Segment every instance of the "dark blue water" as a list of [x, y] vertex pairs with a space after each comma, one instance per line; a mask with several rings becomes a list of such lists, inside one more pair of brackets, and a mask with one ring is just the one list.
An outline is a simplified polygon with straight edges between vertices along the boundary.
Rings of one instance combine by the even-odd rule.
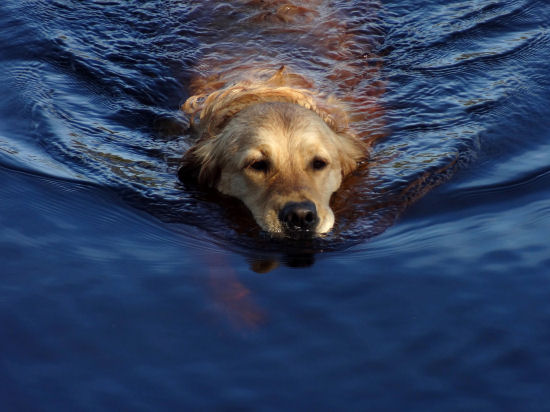
[[346, 189], [339, 195], [355, 206], [342, 212], [335, 234], [314, 245], [274, 245], [252, 228], [237, 206], [225, 207], [216, 196], [176, 182], [177, 161], [192, 142], [186, 131], [188, 120], [177, 108], [185, 99], [194, 64], [235, 20], [228, 5], [204, 1], [121, 1], [4, 0], [0, 7], [0, 408], [5, 411], [113, 410], [214, 410], [549, 411], [550, 399], [550, 4], [545, 1], [516, 0], [332, 2], [382, 63], [369, 81], [384, 82], [384, 139], [375, 147], [372, 164], [360, 188]]

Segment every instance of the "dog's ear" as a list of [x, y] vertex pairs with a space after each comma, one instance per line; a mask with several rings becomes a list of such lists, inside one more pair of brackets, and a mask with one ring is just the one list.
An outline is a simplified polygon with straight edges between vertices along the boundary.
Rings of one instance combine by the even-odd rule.
[[209, 142], [205, 143], [199, 143], [188, 150], [182, 159], [182, 160], [178, 169], [178, 176], [180, 180], [185, 183], [193, 182], [213, 188], [217, 183], [219, 179], [221, 171], [217, 161], [210, 151], [211, 149], [207, 147]]
[[338, 134], [340, 140], [339, 151], [339, 156], [341, 167], [342, 177], [345, 177], [351, 173], [357, 168], [360, 161], [366, 159], [369, 153], [368, 146], [356, 137], [346, 133]]

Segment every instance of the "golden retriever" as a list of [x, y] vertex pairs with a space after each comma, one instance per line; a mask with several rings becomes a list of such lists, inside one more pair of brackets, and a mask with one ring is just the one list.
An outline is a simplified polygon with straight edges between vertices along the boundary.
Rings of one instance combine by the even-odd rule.
[[[201, 67], [220, 67], [219, 72], [209, 77], [201, 74], [191, 85], [191, 95], [181, 108], [191, 117], [191, 124], [197, 135], [197, 140], [184, 156], [179, 171], [180, 179], [195, 178], [199, 183], [241, 200], [251, 212], [258, 225], [264, 230], [276, 236], [317, 236], [328, 232], [334, 227], [335, 217], [330, 205], [331, 197], [339, 188], [344, 178], [357, 168], [358, 163], [368, 155], [368, 144], [349, 128], [349, 117], [345, 105], [337, 99], [317, 90], [310, 79], [285, 66], [257, 63], [240, 65], [230, 58], [220, 63], [214, 59]], [[274, 7], [275, 13], [257, 14], [250, 24], [262, 24], [267, 21], [288, 29], [301, 15], [303, 31], [323, 30], [334, 34], [335, 41], [327, 35], [317, 44], [334, 43], [344, 51], [341, 55], [327, 51], [327, 59], [336, 59], [331, 77], [348, 76], [345, 86], [351, 89], [359, 80], [342, 60], [347, 59], [350, 38], [332, 18], [326, 20], [323, 26], [310, 16], [318, 17], [323, 9], [319, 1], [310, 4], [317, 5], [319, 9], [291, 8], [279, 1], [265, 1], [260, 3], [263, 8]], [[257, 7], [255, 3], [246, 3], [247, 7]], [[242, 59], [251, 61], [250, 54]]]
[[366, 145], [349, 132], [346, 113], [335, 100], [322, 98], [309, 90], [292, 87], [292, 76], [288, 75], [283, 67], [269, 79], [241, 82], [208, 95], [203, 102], [197, 103], [203, 96], [193, 96], [184, 104], [184, 109], [191, 114], [199, 111], [200, 122], [198, 126], [199, 140], [185, 155], [180, 173], [196, 171], [199, 183], [215, 188], [220, 192], [240, 199], [248, 208], [261, 228], [273, 234], [321, 234], [330, 231], [334, 224], [335, 218], [329, 204], [332, 195], [340, 186], [343, 178], [356, 168], [357, 164], [367, 153]]

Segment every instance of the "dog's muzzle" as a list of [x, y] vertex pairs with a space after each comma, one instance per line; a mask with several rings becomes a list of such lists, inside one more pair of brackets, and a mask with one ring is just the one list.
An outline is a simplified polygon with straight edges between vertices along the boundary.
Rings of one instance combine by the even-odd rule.
[[279, 214], [279, 220], [281, 221], [282, 225], [286, 232], [294, 234], [313, 232], [318, 224], [319, 220], [315, 204], [310, 201], [305, 201], [301, 202], [287, 202], [281, 210]]

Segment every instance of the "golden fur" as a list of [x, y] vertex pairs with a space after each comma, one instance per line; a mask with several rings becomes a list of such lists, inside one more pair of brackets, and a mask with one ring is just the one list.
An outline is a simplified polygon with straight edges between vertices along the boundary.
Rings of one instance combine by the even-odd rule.
[[[329, 232], [334, 224], [334, 215], [329, 204], [332, 195], [340, 186], [343, 178], [355, 169], [359, 161], [367, 155], [367, 146], [351, 132], [348, 126], [348, 117], [342, 104], [335, 99], [315, 92], [308, 80], [281, 67], [278, 71], [249, 71], [244, 79], [225, 76], [224, 80], [212, 79], [195, 88], [199, 91], [185, 102], [182, 109], [189, 114], [198, 136], [197, 143], [184, 155], [180, 175], [194, 175], [199, 183], [215, 188], [220, 192], [240, 199], [248, 208], [261, 228], [274, 234], [286, 234], [297, 231], [318, 234]], [[305, 205], [307, 212], [301, 210], [288, 212], [288, 207]], [[301, 219], [305, 213], [309, 224], [302, 224]]]

